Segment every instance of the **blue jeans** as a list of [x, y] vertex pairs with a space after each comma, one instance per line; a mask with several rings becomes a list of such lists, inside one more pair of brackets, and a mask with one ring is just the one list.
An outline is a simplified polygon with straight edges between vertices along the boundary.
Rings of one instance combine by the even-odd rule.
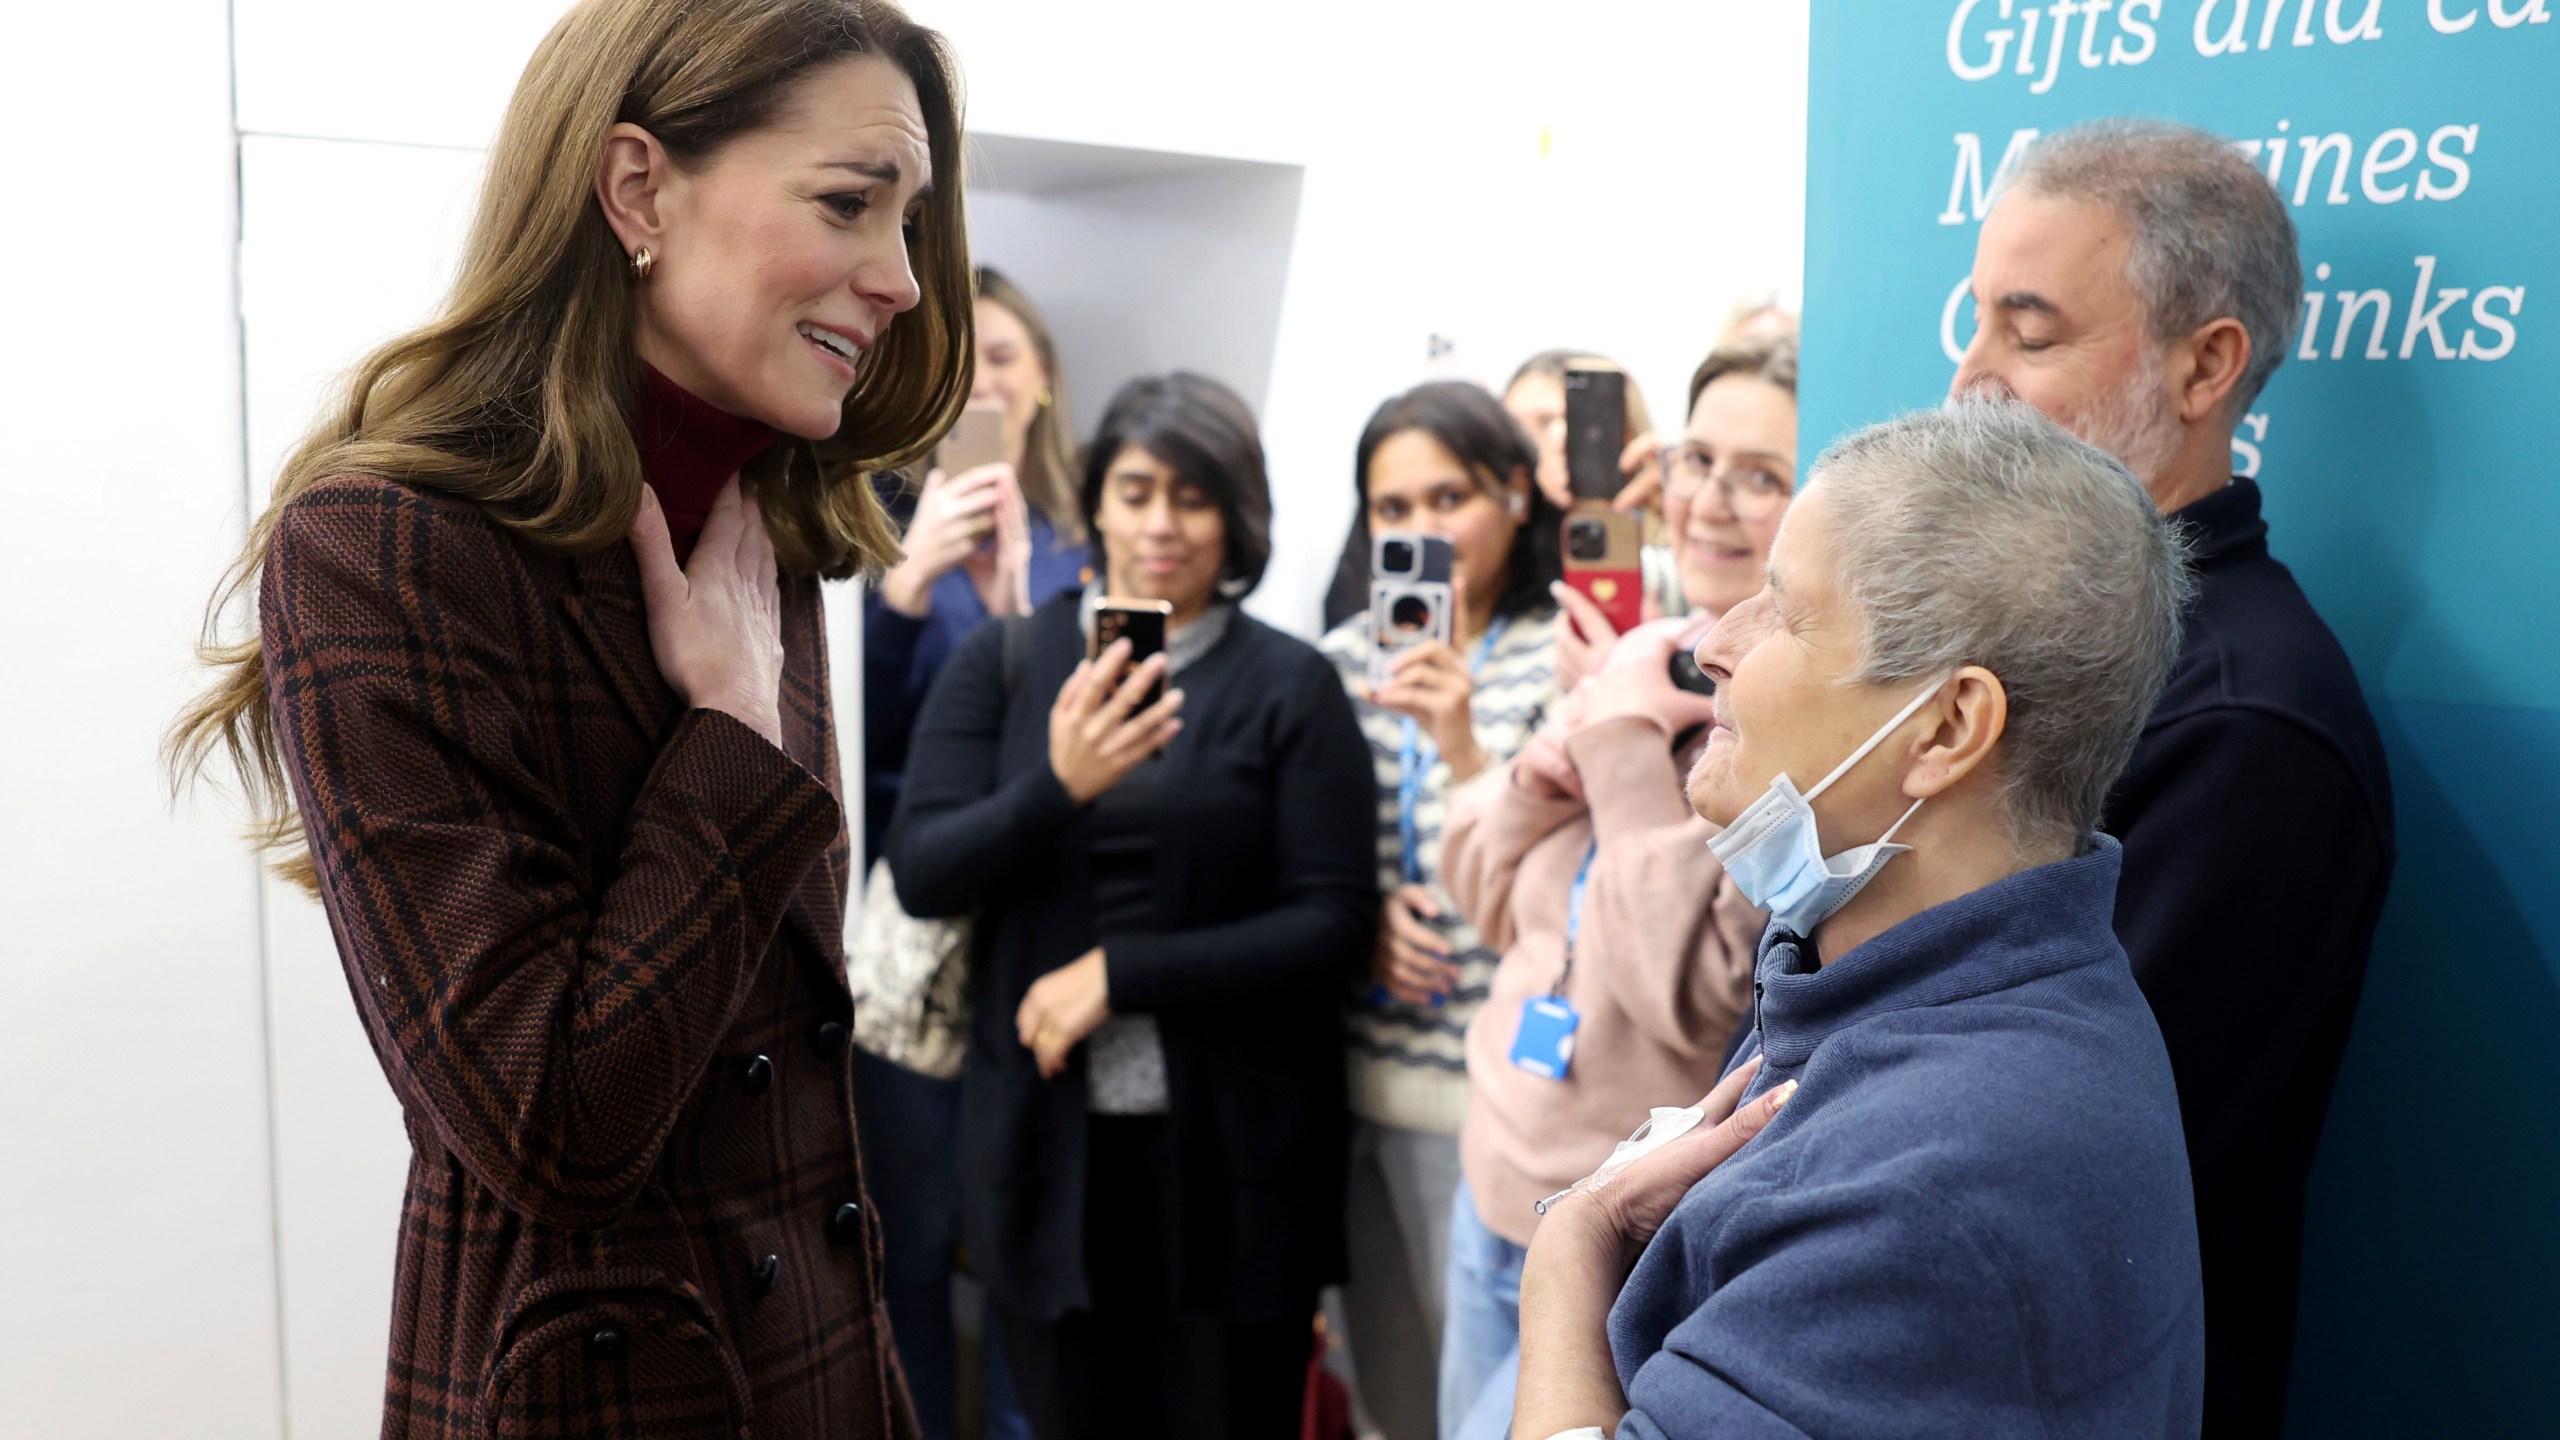
[[[868, 1189], [883, 1233], [885, 1294], [896, 1348], [915, 1403], [924, 1440], [954, 1440], [957, 1430], [958, 1340], [953, 1313], [952, 1280], [958, 1248], [960, 1181], [956, 1161], [960, 1082], [932, 1079], [856, 1049], [857, 1122]], [[985, 1440], [1031, 1440], [1014, 1390], [995, 1326], [990, 1322], [983, 1336]]]
[[1480, 1219], [1469, 1188], [1462, 1182], [1453, 1200], [1443, 1342], [1438, 1387], [1441, 1440], [1504, 1440], [1510, 1425], [1518, 1376], [1520, 1284], [1527, 1251], [1491, 1231]]

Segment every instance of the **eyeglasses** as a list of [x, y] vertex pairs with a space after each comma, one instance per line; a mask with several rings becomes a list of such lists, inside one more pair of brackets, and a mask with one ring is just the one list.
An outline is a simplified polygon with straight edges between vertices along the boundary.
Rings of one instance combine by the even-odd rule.
[[1667, 447], [1665, 454], [1665, 492], [1687, 504], [1698, 498], [1711, 481], [1722, 493], [1726, 504], [1741, 521], [1756, 521], [1771, 518], [1782, 510], [1792, 495], [1792, 482], [1766, 465], [1749, 461], [1736, 462], [1719, 469], [1705, 450], [1693, 443]]

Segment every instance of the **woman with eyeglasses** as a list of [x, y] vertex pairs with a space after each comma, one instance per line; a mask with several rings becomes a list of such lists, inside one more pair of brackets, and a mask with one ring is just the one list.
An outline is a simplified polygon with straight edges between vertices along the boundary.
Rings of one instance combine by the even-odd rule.
[[1714, 715], [1710, 699], [1673, 681], [1672, 665], [1725, 611], [1759, 591], [1770, 547], [1795, 486], [1796, 344], [1786, 336], [1719, 347], [1692, 375], [1686, 430], [1665, 456], [1663, 500], [1683, 594], [1692, 612], [1615, 636], [1596, 606], [1563, 584], [1554, 593], [1579, 626], [1558, 626], [1558, 656], [1571, 646], [1582, 678], [1517, 759], [1489, 769], [1450, 797], [1441, 875], [1450, 895], [1501, 959], [1464, 1039], [1471, 1098], [1459, 1140], [1463, 1180], [1452, 1209], [1439, 1400], [1442, 1440], [1498, 1440], [1508, 1428], [1518, 1366], [1518, 1288], [1539, 1201], [1592, 1172], [1665, 1095], [1702, 1094], [1713, 1085], [1729, 1038], [1749, 1013], [1754, 955], [1766, 919], [1727, 879], [1705, 843], [1714, 830], [1685, 803], [1682, 781]]

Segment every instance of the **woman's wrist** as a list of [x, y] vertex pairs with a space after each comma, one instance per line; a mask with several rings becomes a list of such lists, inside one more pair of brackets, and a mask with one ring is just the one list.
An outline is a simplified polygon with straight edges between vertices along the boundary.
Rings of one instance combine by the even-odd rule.
[[1626, 1409], [1607, 1338], [1608, 1317], [1628, 1270], [1625, 1247], [1591, 1195], [1573, 1195], [1543, 1218], [1522, 1269], [1520, 1406], [1513, 1433], [1533, 1437], [1555, 1436], [1596, 1424], [1605, 1432], [1614, 1428]]
[[931, 591], [936, 577], [927, 574], [911, 559], [902, 561], [883, 575], [878, 588], [881, 599], [889, 608], [911, 619], [924, 619], [931, 613]]
[[1086, 805], [1099, 794], [1098, 790], [1091, 793], [1081, 791], [1076, 781], [1052, 758], [1050, 765], [1051, 774], [1072, 804], [1079, 807]]
[[1449, 734], [1435, 738], [1442, 759], [1450, 766], [1452, 781], [1464, 781], [1481, 772], [1490, 762], [1490, 758], [1476, 741], [1471, 724], [1456, 728]]

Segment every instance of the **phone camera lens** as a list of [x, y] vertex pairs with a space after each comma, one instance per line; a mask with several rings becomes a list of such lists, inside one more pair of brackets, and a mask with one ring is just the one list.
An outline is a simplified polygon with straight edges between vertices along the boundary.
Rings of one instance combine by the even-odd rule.
[[1416, 566], [1415, 546], [1410, 542], [1403, 540], [1388, 540], [1381, 546], [1381, 568], [1384, 573], [1392, 575], [1403, 575], [1412, 573]]
[[1566, 535], [1568, 555], [1576, 561], [1598, 561], [1606, 558], [1608, 549], [1607, 527], [1600, 521], [1588, 519], [1576, 519], [1568, 524]]

